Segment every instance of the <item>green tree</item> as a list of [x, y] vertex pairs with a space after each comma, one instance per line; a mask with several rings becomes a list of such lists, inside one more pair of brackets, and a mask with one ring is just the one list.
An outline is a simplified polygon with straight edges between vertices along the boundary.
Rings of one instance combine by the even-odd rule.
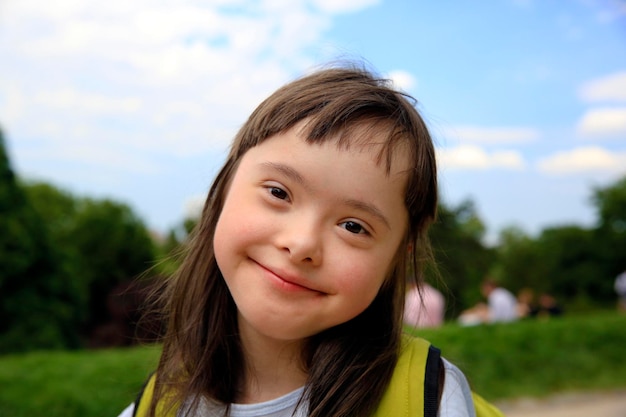
[[497, 251], [497, 259], [491, 273], [506, 287], [516, 293], [522, 289], [530, 289], [538, 296], [543, 293], [547, 293], [557, 298], [561, 303], [573, 308], [587, 308], [600, 304], [607, 298], [607, 280], [602, 280], [597, 253], [594, 241], [594, 231], [575, 225], [546, 228], [534, 239], [513, 228], [504, 230], [501, 237], [501, 244]]
[[117, 284], [135, 279], [151, 267], [154, 261], [154, 246], [149, 233], [143, 222], [127, 205], [109, 200], [84, 199], [79, 202], [73, 234], [73, 240], [83, 266], [83, 278], [89, 285], [89, 325], [94, 326], [107, 320], [106, 297]]
[[497, 251], [497, 261], [492, 271], [504, 285], [515, 291], [525, 287], [532, 289], [537, 293], [546, 292], [555, 296], [562, 302], [573, 309], [585, 309], [612, 305], [615, 298], [613, 283], [617, 274], [626, 268], [626, 215], [626, 176], [605, 188], [597, 188], [593, 190], [592, 202], [596, 208], [597, 216], [596, 227], [588, 229], [575, 225], [548, 228], [543, 230], [537, 238], [533, 239], [512, 228], [504, 231], [501, 237], [501, 244]]
[[193, 218], [187, 218], [174, 228], [170, 229], [165, 238], [156, 248], [158, 255], [157, 271], [164, 276], [170, 276], [177, 270], [181, 263], [184, 252], [185, 246], [188, 241], [193, 230], [197, 224], [199, 219]]
[[496, 259], [489, 275], [505, 287], [511, 291], [516, 292], [523, 288], [529, 288], [537, 292], [544, 283], [540, 269], [545, 266], [541, 261], [541, 251], [538, 244], [520, 228], [515, 226], [511, 226], [502, 230], [499, 237], [499, 245], [496, 250]]
[[45, 223], [48, 231], [52, 237], [56, 245], [65, 248], [73, 246], [73, 235], [75, 227], [75, 221], [78, 211], [79, 199], [70, 193], [60, 189], [50, 184], [42, 182], [24, 182], [22, 186], [33, 206]]
[[596, 208], [598, 218], [596, 227], [594, 231], [594, 244], [601, 262], [600, 267], [605, 280], [613, 280], [618, 273], [626, 270], [626, 227], [626, 175], [613, 184], [603, 188], [595, 188], [593, 192], [592, 201]]
[[11, 167], [4, 143], [4, 139], [0, 130], [0, 331], [0, 352], [18, 351], [39, 348], [63, 348], [75, 346], [79, 343], [76, 331], [79, 312], [74, 308], [80, 298], [80, 293], [69, 277], [65, 275], [62, 264], [58, 262], [57, 252], [48, 235], [44, 222], [30, 203], [25, 193], [18, 183]]
[[594, 246], [593, 231], [574, 225], [547, 229], [542, 232], [538, 240], [539, 265], [544, 265], [537, 275], [542, 284], [538, 289], [555, 295], [563, 300], [569, 300], [570, 303], [577, 302], [584, 305], [593, 304], [603, 299], [606, 295], [606, 289], [598, 269], [598, 260]]
[[480, 296], [479, 291], [479, 284], [489, 270], [494, 257], [494, 252], [485, 246], [482, 241], [485, 230], [484, 226], [478, 215], [474, 205], [471, 201], [466, 201], [451, 209], [444, 204], [439, 205], [437, 220], [430, 229], [430, 236], [439, 274], [443, 282], [433, 281], [432, 285], [440, 289], [446, 296], [446, 317], [455, 317], [464, 309], [475, 303]]
[[599, 227], [606, 228], [620, 234], [626, 233], [626, 176], [625, 176], [613, 184], [605, 188], [594, 188], [592, 199], [597, 211]]
[[110, 320], [107, 304], [107, 297], [116, 286], [130, 281], [147, 271], [153, 264], [155, 257], [154, 246], [151, 236], [141, 219], [125, 204], [106, 199], [100, 200], [89, 198], [76, 197], [68, 192], [46, 183], [32, 183], [24, 185], [34, 206], [45, 221], [47, 231], [61, 252], [60, 256], [74, 280], [82, 286], [86, 304], [83, 315], [83, 325], [85, 336], [95, 327]]

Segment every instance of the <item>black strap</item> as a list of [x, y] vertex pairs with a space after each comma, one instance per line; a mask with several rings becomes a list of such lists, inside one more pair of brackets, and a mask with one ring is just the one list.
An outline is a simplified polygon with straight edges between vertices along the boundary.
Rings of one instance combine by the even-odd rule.
[[431, 345], [429, 349], [426, 361], [424, 388], [424, 417], [437, 417], [439, 405], [439, 395], [440, 383], [439, 379], [440, 375], [441, 359], [441, 353], [439, 349]]

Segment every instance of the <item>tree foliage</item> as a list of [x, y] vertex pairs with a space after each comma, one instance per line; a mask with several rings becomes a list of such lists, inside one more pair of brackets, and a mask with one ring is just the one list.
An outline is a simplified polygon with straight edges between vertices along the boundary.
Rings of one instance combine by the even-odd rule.
[[442, 280], [434, 280], [431, 284], [441, 290], [446, 296], [446, 316], [454, 317], [462, 310], [476, 302], [479, 297], [479, 284], [489, 269], [494, 257], [493, 251], [485, 246], [482, 241], [485, 230], [484, 225], [478, 215], [474, 205], [471, 201], [466, 201], [455, 207], [450, 208], [444, 204], [439, 205], [437, 220], [430, 229], [430, 235], [439, 276]]
[[597, 294], [605, 290], [601, 285], [596, 266], [597, 261], [593, 244], [593, 232], [578, 226], [573, 225], [545, 229], [536, 240], [523, 235], [516, 239], [505, 239], [498, 249], [498, 262], [493, 273], [505, 287], [515, 292], [525, 289], [530, 289], [538, 295], [544, 293], [556, 295], [562, 300], [584, 300], [588, 294]]
[[0, 266], [0, 352], [18, 351], [32, 349], [67, 348], [81, 346], [97, 327], [110, 320], [111, 294], [146, 271], [154, 262], [154, 246], [151, 237], [142, 221], [127, 205], [106, 199], [80, 198], [49, 184], [41, 183], [21, 184], [12, 170], [0, 131]]
[[182, 262], [183, 257], [185, 253], [185, 249], [193, 230], [197, 224], [199, 219], [188, 217], [167, 232], [166, 237], [156, 246], [157, 258], [157, 263], [155, 268], [158, 273], [164, 276], [171, 276], [178, 268]]
[[581, 308], [611, 306], [615, 298], [613, 283], [618, 273], [626, 269], [626, 187], [626, 177], [611, 185], [593, 190], [592, 202], [596, 207], [598, 217], [596, 226], [592, 228], [585, 228], [575, 225], [569, 225], [544, 229], [537, 238], [532, 238], [515, 229], [507, 229], [502, 232], [500, 245], [497, 249], [497, 259], [491, 273], [498, 278], [503, 285], [514, 291], [529, 287], [536, 293], [548, 293], [556, 296], [559, 301], [576, 309]]
[[596, 227], [594, 231], [594, 245], [601, 260], [602, 266], [603, 274], [613, 277], [626, 269], [626, 224], [626, 175], [614, 184], [604, 188], [596, 188], [593, 190], [592, 201], [595, 205], [598, 219]]
[[134, 279], [147, 270], [154, 262], [154, 245], [147, 229], [139, 217], [125, 204], [106, 199], [100, 200], [76, 197], [51, 185], [42, 183], [25, 184], [28, 195], [39, 213], [45, 220], [47, 231], [62, 250], [62, 256], [71, 271], [72, 279], [83, 283], [86, 291], [87, 308], [84, 315], [84, 328], [92, 329], [108, 320], [107, 296], [117, 285]]
[[10, 164], [1, 132], [0, 133], [0, 266], [0, 348], [0, 352], [4, 352], [36, 348], [59, 348], [75, 346], [79, 343], [76, 330], [79, 319], [79, 308], [82, 300], [79, 286], [68, 277], [63, 264], [59, 261], [57, 248], [48, 235], [44, 221], [30, 203], [25, 193], [18, 183]]

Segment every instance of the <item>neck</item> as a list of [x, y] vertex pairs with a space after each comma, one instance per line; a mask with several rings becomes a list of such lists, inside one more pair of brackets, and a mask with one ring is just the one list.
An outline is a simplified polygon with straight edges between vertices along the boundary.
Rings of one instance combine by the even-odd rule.
[[305, 385], [307, 374], [302, 364], [301, 353], [304, 342], [303, 340], [287, 341], [273, 339], [240, 329], [244, 357], [246, 365], [241, 395], [236, 401], [240, 403], [256, 403], [270, 400], [286, 394]]

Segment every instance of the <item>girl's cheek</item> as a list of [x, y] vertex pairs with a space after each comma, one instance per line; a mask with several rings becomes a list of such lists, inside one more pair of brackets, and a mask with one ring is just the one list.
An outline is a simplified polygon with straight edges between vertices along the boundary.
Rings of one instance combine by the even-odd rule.
[[365, 300], [372, 299], [377, 295], [385, 280], [383, 271], [376, 271], [376, 269], [370, 265], [370, 268], [365, 267], [361, 268], [351, 268], [341, 275], [348, 277], [341, 282], [341, 285], [346, 292], [357, 294]]

